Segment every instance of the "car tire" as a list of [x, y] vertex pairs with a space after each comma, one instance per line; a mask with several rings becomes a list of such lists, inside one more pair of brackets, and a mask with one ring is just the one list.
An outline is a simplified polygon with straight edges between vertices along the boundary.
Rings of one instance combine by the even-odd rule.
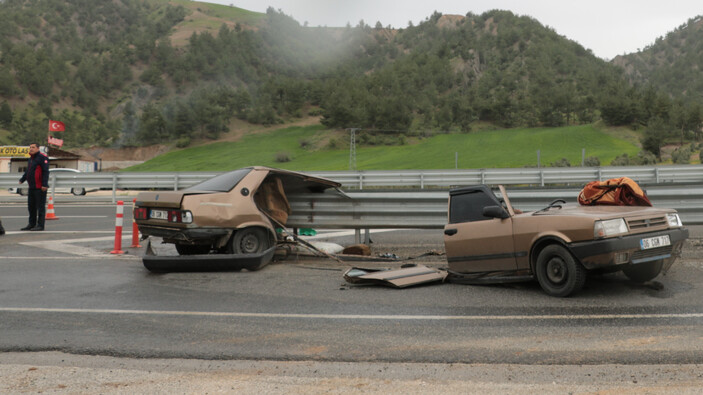
[[535, 270], [537, 279], [542, 289], [549, 295], [559, 297], [565, 297], [580, 290], [584, 285], [586, 277], [586, 270], [573, 256], [564, 246], [553, 244], [546, 247], [539, 253], [536, 264]]
[[76, 196], [82, 196], [86, 194], [86, 192], [84, 188], [72, 188], [71, 191], [72, 194]]
[[253, 254], [262, 252], [269, 248], [269, 243], [265, 229], [254, 227], [237, 230], [230, 240], [229, 252], [233, 254]]
[[17, 193], [22, 196], [25, 196], [27, 194], [26, 191], [22, 188], [18, 188]]
[[179, 244], [175, 244], [176, 249], [179, 255], [197, 255], [208, 254], [210, 250], [210, 245], [201, 245]]
[[657, 260], [636, 264], [629, 264], [623, 267], [622, 271], [631, 281], [642, 283], [656, 278], [661, 272], [663, 265], [663, 260]]

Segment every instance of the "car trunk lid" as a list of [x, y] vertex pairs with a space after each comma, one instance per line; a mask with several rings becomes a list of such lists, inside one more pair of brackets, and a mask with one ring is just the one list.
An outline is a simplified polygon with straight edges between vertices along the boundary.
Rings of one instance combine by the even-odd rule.
[[147, 192], [140, 192], [136, 199], [136, 206], [141, 207], [151, 207], [174, 208], [180, 208], [183, 196], [187, 195], [206, 194], [211, 192], [193, 191], [149, 191]]

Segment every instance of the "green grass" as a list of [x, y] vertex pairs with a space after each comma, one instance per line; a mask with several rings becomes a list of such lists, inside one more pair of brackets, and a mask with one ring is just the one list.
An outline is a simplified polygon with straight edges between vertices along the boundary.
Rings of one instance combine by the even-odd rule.
[[[357, 170], [427, 169], [453, 169], [455, 165], [455, 152], [458, 153], [458, 168], [496, 168], [537, 166], [537, 151], [540, 150], [541, 165], [546, 166], [564, 157], [574, 166], [580, 165], [582, 152], [585, 147], [587, 157], [592, 156], [598, 157], [603, 165], [608, 165], [612, 159], [621, 154], [636, 155], [640, 149], [633, 143], [613, 137], [591, 125], [555, 128], [532, 128], [474, 132], [467, 134], [445, 134], [423, 139], [416, 143], [399, 146], [385, 146], [357, 147]], [[266, 133], [249, 134], [236, 142], [221, 142], [169, 152], [137, 166], [129, 167], [126, 171], [224, 171], [254, 165], [261, 165], [294, 170], [349, 170], [349, 148], [342, 149], [309, 151], [301, 148], [300, 142], [304, 140], [313, 141], [321, 139], [327, 132], [322, 125], [304, 127], [290, 127]], [[277, 153], [287, 153], [292, 161], [279, 163], [275, 161]]]
[[[266, 14], [247, 10], [233, 6], [186, 0], [170, 0], [170, 3], [176, 5], [180, 5], [188, 9], [194, 10], [198, 10], [208, 15], [213, 17], [231, 21], [235, 21], [248, 24], [258, 24], [261, 20], [265, 18]], [[221, 25], [221, 23], [213, 27], [218, 29]]]

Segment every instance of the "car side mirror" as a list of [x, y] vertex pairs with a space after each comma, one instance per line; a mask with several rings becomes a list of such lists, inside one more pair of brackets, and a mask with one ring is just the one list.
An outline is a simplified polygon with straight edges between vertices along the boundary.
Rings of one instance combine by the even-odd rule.
[[491, 218], [499, 218], [504, 219], [509, 217], [510, 216], [508, 212], [503, 208], [499, 206], [488, 206], [484, 207], [482, 212], [483, 216]]

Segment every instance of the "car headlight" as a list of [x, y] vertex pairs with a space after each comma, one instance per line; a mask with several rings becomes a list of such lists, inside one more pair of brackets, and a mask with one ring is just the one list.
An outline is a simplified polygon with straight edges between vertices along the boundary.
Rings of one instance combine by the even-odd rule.
[[594, 237], [608, 237], [626, 233], [629, 231], [623, 218], [619, 218], [617, 219], [596, 221], [594, 225]]
[[671, 214], [667, 214], [667, 220], [670, 227], [680, 227], [683, 225], [678, 214], [674, 213], [669, 213]]

